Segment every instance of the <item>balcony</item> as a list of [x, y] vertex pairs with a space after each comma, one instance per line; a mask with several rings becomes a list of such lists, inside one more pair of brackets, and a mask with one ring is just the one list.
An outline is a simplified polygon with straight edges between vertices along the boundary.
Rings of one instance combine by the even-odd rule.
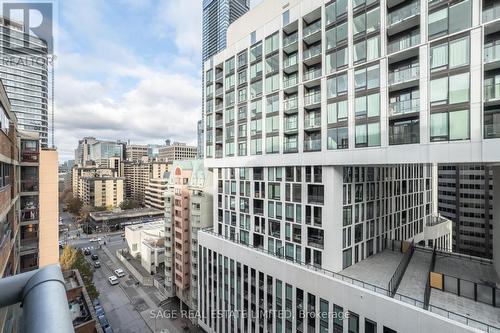
[[[403, 69], [399, 69], [395, 71], [389, 73], [389, 85], [391, 86], [410, 82], [419, 79], [419, 66], [415, 66], [417, 67], [412, 67]], [[405, 88], [407, 87], [409, 86], [405, 86]]]
[[304, 129], [307, 130], [315, 130], [320, 128], [321, 126], [321, 117], [319, 116], [312, 116], [308, 117], [306, 116], [304, 120]]
[[293, 76], [285, 77], [284, 76], [283, 82], [284, 89], [289, 88], [298, 84], [298, 75], [291, 75]]
[[38, 250], [38, 238], [32, 237], [24, 239], [20, 239], [20, 253], [23, 254], [31, 253], [39, 251]]
[[298, 129], [298, 124], [297, 120], [293, 121], [285, 121], [284, 128], [284, 132], [287, 133], [296, 133]]
[[491, 21], [496, 19], [500, 17], [500, 3], [494, 1], [490, 1], [491, 6], [488, 7], [483, 9], [483, 23]]
[[284, 145], [284, 153], [297, 153], [298, 151], [298, 147], [297, 142], [285, 142]]
[[216, 73], [215, 77], [215, 81], [221, 81], [223, 78], [223, 71], [221, 70], [220, 72]]
[[215, 92], [215, 96], [219, 96], [223, 95], [224, 89], [223, 91], [223, 86], [218, 86], [220, 87], [216, 88]]
[[484, 56], [485, 70], [489, 70], [500, 67], [500, 44], [494, 44], [496, 45], [485, 46], [484, 51]]
[[304, 60], [306, 63], [313, 60], [313, 58], [317, 57], [321, 55], [321, 45], [319, 44], [317, 45], [311, 46], [311, 47], [305, 50], [304, 50], [303, 54]]
[[389, 104], [389, 114], [392, 118], [392, 116], [397, 116], [412, 113], [421, 111], [420, 110], [419, 99], [410, 99], [412, 100], [407, 100], [394, 102]]
[[38, 177], [32, 177], [24, 178], [23, 176], [23, 178], [20, 183], [21, 183], [21, 192], [38, 192], [39, 190], [39, 182]]
[[296, 113], [298, 110], [298, 99], [297, 97], [294, 97], [284, 100], [284, 112], [287, 113]]
[[321, 150], [321, 139], [305, 139], [304, 142], [304, 151], [308, 152], [319, 151]]
[[388, 26], [387, 30], [389, 35], [392, 35], [401, 31], [403, 31], [419, 24], [420, 6], [420, 2], [415, 2], [400, 8], [392, 12], [388, 13], [388, 20], [387, 22]]
[[37, 150], [35, 150], [25, 149], [21, 151], [21, 162], [32, 163], [38, 163], [39, 159], [39, 154]]
[[28, 205], [24, 207], [26, 208], [21, 209], [21, 220], [22, 222], [31, 221], [35, 221], [39, 219], [39, 214], [38, 207], [35, 205]]
[[285, 52], [288, 53], [292, 52], [298, 48], [298, 32], [296, 32], [292, 34], [283, 38], [283, 47]]
[[322, 234], [311, 234], [309, 235], [308, 236], [308, 246], [314, 247], [319, 249], [323, 249], [324, 247], [324, 238]]
[[316, 92], [309, 93], [304, 96], [304, 105], [307, 107], [313, 106], [317, 105], [321, 103], [321, 92], [319, 91], [314, 91]]
[[317, 42], [321, 39], [321, 33], [320, 35], [321, 27], [321, 20], [319, 20], [308, 26], [303, 29], [303, 38], [306, 43], [311, 44]]
[[416, 46], [420, 44], [420, 34], [415, 34], [417, 35], [406, 35], [393, 41], [389, 42], [387, 49], [388, 54], [390, 54]]
[[284, 66], [284, 72], [289, 74], [294, 72], [297, 71], [298, 59], [298, 55], [299, 54], [295, 53], [289, 56], [284, 59], [284, 63], [283, 68]]
[[319, 68], [314, 68], [310, 69], [304, 73], [304, 81], [308, 81], [316, 79], [321, 77], [322, 75], [322, 71], [321, 67]]
[[496, 101], [500, 99], [500, 83], [495, 83], [497, 84], [492, 84], [484, 85], [484, 98], [485, 102], [491, 102]]

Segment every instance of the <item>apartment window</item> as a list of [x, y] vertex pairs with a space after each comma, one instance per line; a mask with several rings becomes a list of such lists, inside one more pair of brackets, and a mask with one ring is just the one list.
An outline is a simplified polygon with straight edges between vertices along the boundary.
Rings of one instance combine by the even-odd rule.
[[469, 56], [470, 52], [469, 47], [469, 36], [460, 38], [431, 46], [430, 53], [430, 63], [431, 71], [434, 71], [449, 68], [451, 69], [467, 65], [469, 64]]
[[246, 50], [238, 54], [238, 66], [239, 68], [244, 67], [247, 65], [248, 58], [247, 53], [247, 51]]
[[378, 88], [380, 84], [379, 82], [380, 72], [380, 67], [378, 63], [372, 66], [359, 68], [355, 72], [355, 90], [365, 90], [369, 89]]
[[250, 104], [250, 109], [251, 117], [253, 118], [257, 116], [261, 115], [262, 111], [262, 100], [260, 99], [258, 100], [252, 101]]
[[239, 143], [238, 144], [238, 156], [246, 156], [247, 154], [247, 143], [245, 142], [241, 142]]
[[235, 84], [235, 75], [233, 74], [231, 75], [226, 77], [225, 79], [225, 83], [226, 91], [228, 91], [234, 88]]
[[276, 95], [267, 96], [266, 101], [266, 113], [271, 113], [280, 111], [279, 110], [279, 96], [278, 94], [274, 94]]
[[[262, 57], [262, 44], [260, 41], [259, 43], [251, 47], [250, 52], [250, 62], [252, 63], [261, 59]], [[251, 33], [254, 34], [255, 34], [255, 32]]]
[[351, 266], [352, 264], [352, 248], [350, 248], [343, 251], [343, 269], [344, 269]]
[[279, 117], [277, 114], [276, 116], [268, 117], [266, 119], [266, 132], [267, 134], [272, 133], [277, 133], [279, 130]]
[[469, 102], [469, 72], [465, 73], [433, 79], [430, 81], [430, 98], [431, 106], [451, 104]]
[[234, 105], [235, 103], [235, 94], [233, 90], [232, 92], [226, 93], [225, 98], [226, 102], [225, 105], [226, 107], [230, 107]]
[[484, 111], [484, 135], [486, 139], [491, 138], [500, 138], [500, 111], [497, 107], [493, 109], [489, 109]]
[[277, 91], [279, 88], [279, 74], [276, 74], [270, 77], [266, 77], [266, 93], [271, 93]]
[[327, 131], [327, 149], [331, 150], [340, 149], [347, 149], [348, 147], [348, 128], [346, 127], [340, 127], [336, 128], [329, 128]]
[[347, 94], [348, 84], [347, 73], [333, 77], [328, 78], [327, 81], [327, 98], [331, 98], [346, 94]]
[[265, 41], [265, 45], [266, 55], [267, 55], [274, 52], [278, 50], [279, 46], [279, 33], [275, 33], [269, 37], [267, 37]]
[[378, 121], [374, 123], [362, 124], [355, 127], [356, 131], [355, 135], [356, 141], [356, 147], [365, 147], [380, 146], [380, 125]]
[[376, 93], [365, 96], [356, 97], [355, 102], [355, 112], [356, 118], [376, 117], [380, 115], [380, 93]]
[[266, 62], [265, 60], [266, 66], [266, 75], [273, 73], [275, 73], [279, 71], [279, 55], [277, 54], [270, 57], [266, 58]]
[[282, 17], [283, 26], [285, 26], [289, 24], [290, 22], [289, 10], [285, 10], [287, 11], [283, 12]]
[[339, 122], [342, 122], [347, 121], [348, 115], [348, 102], [349, 101], [345, 100], [344, 101], [332, 102], [328, 103], [327, 106], [327, 123], [330, 124], [335, 124]]
[[257, 120], [252, 120], [250, 124], [250, 132], [251, 136], [253, 136], [261, 134], [262, 130], [262, 119], [255, 119]]
[[365, 40], [361, 41], [354, 44], [354, 52], [353, 59], [355, 63], [363, 62], [367, 62], [378, 58], [380, 53], [380, 36], [376, 36]]
[[349, 310], [348, 327], [348, 333], [359, 333], [359, 316], [356, 314], [350, 311]]
[[377, 333], [377, 326], [376, 322], [373, 321], [369, 319], [365, 318], [365, 333]]
[[250, 87], [250, 98], [252, 99], [258, 97], [262, 95], [262, 80], [259, 80], [259, 81], [252, 83]]
[[469, 139], [470, 126], [469, 125], [469, 110], [459, 110], [457, 111], [451, 111], [435, 113], [431, 113], [431, 141], [444, 141], [465, 140]]
[[250, 154], [253, 155], [261, 155], [262, 153], [262, 139], [260, 138], [253, 138], [255, 139], [251, 139], [250, 146]]
[[466, 0], [459, 3], [452, 4], [447, 7], [440, 9], [429, 14], [428, 20], [429, 22], [428, 29], [429, 39], [433, 39], [440, 36], [457, 32], [469, 28], [471, 25], [471, 0]]
[[338, 70], [344, 68], [348, 65], [348, 49], [347, 47], [336, 50], [335, 52], [328, 53], [326, 56], [326, 74], [330, 74], [333, 73]]
[[391, 120], [389, 123], [389, 144], [392, 145], [406, 144], [419, 143], [419, 121], [418, 117], [413, 119]]
[[238, 90], [238, 101], [239, 103], [244, 102], [247, 100], [247, 88], [243, 88]]
[[367, 34], [375, 31], [379, 29], [380, 25], [380, 8], [378, 7], [371, 10], [366, 13], [364, 12], [358, 15], [353, 18], [353, 32], [354, 36], [355, 36], [361, 33], [365, 33]]
[[250, 80], [254, 81], [253, 80], [262, 76], [262, 62], [258, 62], [250, 66]]

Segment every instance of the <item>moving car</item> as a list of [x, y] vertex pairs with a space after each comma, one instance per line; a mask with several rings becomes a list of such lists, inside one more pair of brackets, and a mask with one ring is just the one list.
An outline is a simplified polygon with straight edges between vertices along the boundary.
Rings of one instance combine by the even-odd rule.
[[91, 253], [90, 249], [86, 248], [84, 250], [84, 255], [90, 255]]
[[90, 242], [100, 242], [101, 240], [101, 238], [99, 237], [94, 237], [90, 239]]
[[98, 255], [96, 254], [92, 254], [91, 257], [91, 259], [95, 261], [96, 260], [98, 260]]
[[100, 262], [99, 261], [95, 261], [94, 264], [94, 268], [100, 268], [101, 266]]
[[116, 276], [121, 277], [125, 276], [125, 274], [123, 270], [124, 269], [118, 268], [120, 269], [117, 269], [114, 271], [116, 275]]
[[108, 280], [111, 285], [115, 285], [119, 283], [119, 281], [117, 277], [113, 275], [109, 277], [108, 276]]

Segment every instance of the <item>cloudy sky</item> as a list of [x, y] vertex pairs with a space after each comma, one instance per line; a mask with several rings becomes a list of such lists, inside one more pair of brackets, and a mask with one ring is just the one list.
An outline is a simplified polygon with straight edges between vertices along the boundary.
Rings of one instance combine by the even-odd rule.
[[55, 139], [61, 161], [73, 158], [73, 152], [79, 139], [85, 136], [93, 136], [98, 138], [129, 140], [133, 143], [160, 143], [169, 138], [196, 144], [196, 124], [201, 112], [201, 0], [66, 0], [59, 2], [59, 25], [57, 37], [55, 85]]

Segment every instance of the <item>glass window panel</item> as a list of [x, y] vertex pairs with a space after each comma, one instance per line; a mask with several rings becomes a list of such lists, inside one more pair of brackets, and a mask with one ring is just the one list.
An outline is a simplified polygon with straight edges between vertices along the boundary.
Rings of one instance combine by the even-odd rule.
[[367, 46], [366, 57], [367, 61], [370, 61], [379, 57], [379, 40], [380, 38], [381, 37], [377, 36], [367, 40]]
[[372, 123], [368, 124], [368, 146], [380, 146], [380, 126], [378, 122], [376, 123]]
[[367, 96], [368, 110], [368, 117], [370, 117], [379, 116], [380, 112], [380, 97], [379, 93], [378, 93]]
[[346, 48], [339, 50], [336, 53], [337, 57], [336, 58], [336, 64], [337, 68], [339, 68], [348, 64], [348, 49]]
[[366, 116], [367, 111], [366, 108], [366, 96], [360, 96], [362, 97], [357, 97], [355, 100], [355, 116], [358, 117], [362, 117]]
[[348, 102], [346, 99], [345, 101], [341, 101], [337, 103], [337, 116], [338, 120], [347, 120], [348, 114]]
[[449, 104], [467, 102], [469, 99], [469, 73], [464, 73], [454, 76], [450, 76], [449, 81]]
[[448, 46], [447, 42], [442, 44], [431, 47], [431, 69], [442, 67], [447, 65], [448, 63]]
[[[448, 76], [443, 78], [431, 80], [430, 85], [430, 99], [431, 103], [438, 104], [445, 103], [447, 99], [448, 95]], [[441, 102], [442, 103], [437, 103], [437, 102]]]
[[325, 59], [326, 63], [326, 74], [332, 74], [335, 70], [335, 66], [336, 54], [334, 53], [331, 53], [327, 54]]
[[337, 104], [335, 103], [331, 103], [327, 105], [327, 120], [329, 124], [336, 123], [337, 121]]
[[365, 124], [361, 125], [357, 125], [356, 128], [356, 145], [363, 145], [367, 143], [367, 129]]
[[379, 75], [380, 73], [379, 66], [378, 64], [374, 66], [372, 66], [367, 68], [367, 89], [371, 89], [374, 88], [379, 87], [380, 83], [379, 82]]
[[335, 47], [336, 41], [336, 32], [335, 28], [330, 28], [332, 29], [327, 30], [325, 34], [326, 34], [326, 50], [328, 50], [334, 47]]
[[365, 68], [361, 68], [361, 69], [355, 71], [355, 88], [357, 89], [366, 87], [366, 70]]
[[347, 39], [348, 27], [347, 22], [344, 23], [339, 25], [336, 30], [337, 32], [337, 42], [339, 42], [343, 41]]
[[448, 8], [444, 8], [442, 9], [432, 13], [430, 13], [428, 18], [429, 22], [428, 30], [429, 38], [442, 34], [442, 33], [447, 31], [448, 17]]
[[366, 13], [366, 32], [369, 33], [378, 29], [379, 29], [380, 25], [380, 8], [378, 7]]
[[359, 15], [353, 18], [353, 34], [355, 35], [366, 30], [365, 23], [365, 13], [363, 13]]
[[449, 63], [450, 61], [450, 68], [452, 68], [467, 65], [469, 62], [469, 39], [470, 38], [466, 37], [461, 39], [455, 40], [450, 42], [449, 46], [450, 58]]
[[437, 113], [431, 114], [431, 141], [438, 141], [447, 140], [448, 136], [448, 115], [445, 111], [444, 113]]
[[449, 140], [464, 140], [469, 139], [469, 110], [461, 110], [459, 111], [454, 111], [449, 113], [449, 125], [450, 127]]
[[366, 44], [365, 40], [354, 45], [354, 62], [362, 61], [362, 60], [366, 59]]
[[449, 10], [449, 33], [453, 33], [470, 27], [471, 23], [471, 0], [466, 0], [451, 6]]

